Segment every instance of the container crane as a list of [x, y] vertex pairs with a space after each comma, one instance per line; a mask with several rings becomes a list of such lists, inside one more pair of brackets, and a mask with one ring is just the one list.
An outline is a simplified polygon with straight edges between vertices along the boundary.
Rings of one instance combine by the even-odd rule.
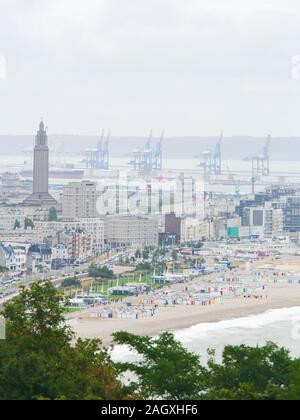
[[202, 154], [202, 160], [199, 166], [203, 169], [204, 173], [209, 174], [211, 174], [220, 175], [222, 171], [222, 158], [221, 149], [223, 138], [223, 131], [222, 131], [218, 142], [216, 145], [214, 150], [209, 149], [204, 151]]
[[258, 153], [251, 158], [247, 158], [244, 160], [251, 160], [252, 162], [252, 176], [253, 178], [261, 176], [269, 176], [270, 174], [270, 151], [271, 137], [272, 136], [268, 135], [265, 144], [261, 153]]

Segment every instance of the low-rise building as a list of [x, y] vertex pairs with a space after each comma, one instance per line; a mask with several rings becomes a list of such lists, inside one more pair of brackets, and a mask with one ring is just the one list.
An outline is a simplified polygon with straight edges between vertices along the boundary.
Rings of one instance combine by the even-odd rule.
[[35, 273], [40, 271], [47, 270], [47, 271], [51, 269], [52, 256], [52, 252], [51, 248], [48, 244], [42, 243], [44, 244], [34, 244], [29, 248], [27, 256], [27, 268], [29, 272]]
[[28, 244], [0, 242], [0, 267], [6, 268], [11, 271], [19, 273], [26, 272], [27, 268], [27, 252], [30, 244]]
[[63, 261], [67, 261], [72, 258], [71, 257], [69, 251], [69, 247], [64, 244], [59, 243], [59, 244], [56, 245], [52, 247], [52, 259], [54, 260]]

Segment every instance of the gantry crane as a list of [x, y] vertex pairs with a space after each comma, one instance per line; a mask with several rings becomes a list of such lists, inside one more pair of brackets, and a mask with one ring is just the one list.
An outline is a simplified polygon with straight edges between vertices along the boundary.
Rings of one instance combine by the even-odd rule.
[[162, 150], [164, 135], [163, 130], [160, 139], [155, 148], [152, 147], [152, 143], [153, 135], [151, 131], [147, 141], [143, 149], [138, 148], [133, 151], [133, 159], [129, 163], [133, 168], [133, 169], [137, 171], [141, 174], [150, 174], [154, 171], [162, 170], [163, 165]]
[[103, 130], [96, 148], [94, 149], [86, 149], [85, 152], [86, 157], [83, 162], [86, 164], [86, 168], [95, 169], [100, 169], [109, 170], [109, 145], [111, 134], [111, 130], [109, 130], [105, 140], [105, 130]]
[[220, 175], [222, 171], [222, 158], [221, 149], [223, 138], [223, 131], [222, 131], [218, 142], [216, 145], [214, 150], [209, 150], [211, 149], [205, 150], [202, 154], [202, 160], [199, 166], [203, 169], [204, 173], [209, 174], [211, 174]]
[[263, 149], [261, 153], [257, 153], [257, 154], [250, 158], [246, 158], [245, 160], [251, 160], [252, 162], [252, 177], [255, 178], [261, 176], [269, 176], [270, 174], [270, 149], [271, 137], [272, 136], [268, 135]]

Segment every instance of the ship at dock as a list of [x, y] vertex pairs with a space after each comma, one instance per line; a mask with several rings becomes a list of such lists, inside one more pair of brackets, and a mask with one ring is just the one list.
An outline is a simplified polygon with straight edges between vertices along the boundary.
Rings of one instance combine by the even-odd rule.
[[[84, 175], [84, 171], [83, 169], [63, 168], [54, 168], [49, 170], [49, 178], [52, 179], [68, 179], [73, 180], [77, 179], [79, 180], [83, 179]], [[19, 172], [20, 177], [22, 178], [29, 179], [33, 179], [33, 170], [31, 169], [24, 169]]]

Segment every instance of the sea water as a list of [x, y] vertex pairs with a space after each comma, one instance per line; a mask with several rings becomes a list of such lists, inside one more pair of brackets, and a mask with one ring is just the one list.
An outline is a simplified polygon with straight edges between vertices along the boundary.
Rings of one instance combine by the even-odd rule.
[[[32, 168], [32, 153], [15, 156], [6, 156], [0, 155], [0, 162], [1, 168], [5, 168], [5, 170], [13, 170], [17, 171], [25, 168], [27, 169]], [[164, 169], [168, 170], [189, 171], [191, 170], [200, 172], [199, 165], [199, 159], [193, 158], [184, 158], [170, 159], [165, 156], [164, 163]], [[299, 161], [280, 161], [270, 160], [270, 168], [271, 174], [280, 174], [282, 175], [290, 173], [300, 175], [299, 166]], [[77, 167], [84, 167], [82, 162], [83, 156], [74, 156], [65, 154], [61, 155], [50, 154], [50, 160], [51, 166], [71, 164]], [[230, 171], [235, 172], [235, 171], [249, 173], [251, 172], [251, 162], [246, 162], [242, 160], [233, 159], [235, 160], [223, 160], [223, 173], [230, 175]], [[123, 168], [128, 167], [129, 157], [115, 157], [114, 155], [111, 159], [111, 164], [112, 168]]]
[[[290, 352], [292, 357], [300, 357], [300, 307], [293, 307], [273, 310], [257, 315], [226, 320], [213, 323], [204, 323], [198, 324], [189, 328], [174, 331], [175, 336], [188, 350], [201, 356], [201, 360], [206, 363], [208, 357], [207, 350], [213, 348], [216, 352], [216, 358], [220, 361], [223, 350], [226, 345], [238, 345], [261, 346], [270, 341], [274, 342], [280, 346], [287, 348]], [[117, 346], [112, 354], [114, 360], [121, 361], [132, 361], [137, 359], [137, 355], [125, 346]]]

